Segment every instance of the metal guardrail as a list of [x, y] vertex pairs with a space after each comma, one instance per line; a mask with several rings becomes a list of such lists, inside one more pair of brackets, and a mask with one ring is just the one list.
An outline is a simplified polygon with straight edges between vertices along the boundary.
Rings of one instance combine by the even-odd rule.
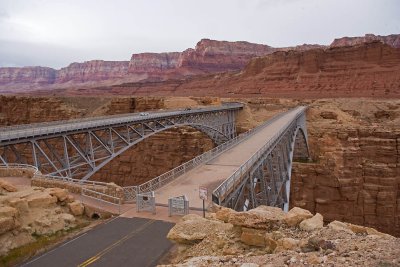
[[220, 204], [221, 197], [225, 197], [228, 191], [236, 185], [240, 183], [240, 180], [245, 173], [249, 171], [250, 167], [255, 163], [257, 159], [269, 149], [278, 141], [279, 137], [290, 128], [305, 111], [308, 107], [303, 107], [300, 111], [297, 112], [296, 117], [292, 121], [288, 123], [277, 133], [264, 145], [256, 152], [243, 164], [228, 178], [220, 185], [213, 191], [212, 196], [213, 201], [217, 199]]
[[106, 186], [107, 184], [108, 183], [95, 181], [85, 180], [75, 179], [67, 177], [58, 176], [46, 175], [35, 175], [34, 178], [37, 179], [42, 179], [58, 181], [64, 182], [81, 185], [91, 185], [96, 186], [94, 185]]
[[[113, 205], [118, 206], [119, 210], [119, 214], [121, 214], [121, 208], [122, 202], [121, 198], [116, 197], [109, 195], [93, 190], [86, 188], [83, 187], [82, 190], [82, 196], [88, 197], [94, 199], [99, 200], [108, 204], [112, 204]], [[105, 199], [111, 199], [114, 201], [109, 201]]]
[[126, 203], [131, 203], [136, 201], [137, 189], [139, 187], [135, 186], [125, 186], [127, 187], [123, 187], [124, 197], [125, 204]]
[[6, 164], [0, 164], [0, 169], [29, 169], [33, 171], [33, 175], [40, 173], [37, 167], [33, 166], [34, 165], [24, 164], [13, 163], [10, 163]]
[[193, 169], [199, 165], [210, 160], [214, 158], [223, 152], [229, 149], [252, 136], [264, 128], [280, 118], [287, 114], [290, 110], [285, 112], [277, 114], [267, 121], [260, 125], [230, 140], [184, 163], [173, 169], [138, 186], [138, 193], [154, 191], [159, 188], [165, 185], [187, 172]]
[[[80, 185], [82, 186], [82, 195], [84, 195], [84, 192], [90, 192], [94, 195], [97, 195], [103, 197], [114, 199], [118, 199], [120, 206], [122, 200], [119, 198], [93, 190], [83, 187], [88, 185], [97, 186], [95, 185], [102, 186], [107, 186], [108, 184], [104, 182], [93, 181], [74, 179], [67, 177], [58, 176], [42, 175], [37, 167], [31, 165], [25, 164], [17, 164], [11, 163], [6, 165], [0, 163], [0, 169], [27, 169], [33, 171], [33, 179], [38, 179], [58, 181], [63, 182]], [[97, 198], [93, 196], [85, 195], [86, 196], [116, 205], [116, 204], [105, 200], [101, 198]]]
[[0, 141], [24, 138], [32, 136], [43, 135], [56, 134], [69, 131], [86, 129], [110, 125], [115, 125], [132, 122], [137, 122], [176, 116], [189, 114], [211, 112], [225, 110], [242, 108], [244, 104], [238, 103], [230, 103], [232, 104], [227, 104], [217, 107], [211, 107], [198, 109], [186, 110], [152, 113], [146, 116], [142, 116], [138, 113], [120, 115], [118, 116], [114, 115], [110, 116], [99, 117], [59, 121], [12, 126], [4, 127], [0, 128]]

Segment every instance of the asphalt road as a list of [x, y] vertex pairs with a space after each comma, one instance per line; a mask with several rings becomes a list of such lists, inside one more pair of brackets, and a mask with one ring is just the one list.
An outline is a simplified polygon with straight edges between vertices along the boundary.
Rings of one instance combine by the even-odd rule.
[[55, 266], [59, 267], [70, 266], [137, 266], [139, 267], [156, 266], [159, 259], [171, 248], [172, 243], [165, 237], [174, 224], [166, 222], [140, 218], [127, 218], [117, 217], [117, 218], [105, 224], [100, 225], [89, 231], [73, 239], [61, 244], [52, 250], [36, 257], [21, 265], [28, 267], [40, 267]]

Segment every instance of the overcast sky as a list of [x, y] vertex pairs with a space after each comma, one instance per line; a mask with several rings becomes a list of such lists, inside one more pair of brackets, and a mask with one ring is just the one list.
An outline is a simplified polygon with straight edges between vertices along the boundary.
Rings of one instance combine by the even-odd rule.
[[0, 0], [0, 66], [28, 66], [37, 65], [58, 68], [66, 66], [72, 62], [81, 62], [94, 59], [115, 60], [129, 60], [132, 53], [181, 51], [194, 46], [202, 38], [233, 41], [246, 41], [279, 47], [308, 43], [329, 44], [335, 37], [350, 36], [361, 36], [367, 33], [386, 35], [400, 32], [400, 0], [216, 0], [59, 0]]

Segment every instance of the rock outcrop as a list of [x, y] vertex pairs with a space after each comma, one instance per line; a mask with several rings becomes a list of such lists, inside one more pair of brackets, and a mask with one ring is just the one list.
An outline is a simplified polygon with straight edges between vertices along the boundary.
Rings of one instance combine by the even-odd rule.
[[43, 67], [25, 67], [21, 68], [13, 67], [8, 67], [4, 68], [0, 68], [0, 87], [9, 84], [21, 84], [42, 85], [46, 85], [51, 84], [55, 82], [56, 74], [56, 70], [51, 68]]
[[365, 36], [361, 37], [344, 37], [335, 39], [331, 44], [330, 47], [349, 46], [359, 45], [363, 43], [373, 42], [374, 41], [378, 41], [396, 48], [400, 48], [400, 34], [394, 34], [386, 36], [383, 36], [371, 34], [366, 34]]
[[71, 211], [65, 206], [68, 195], [66, 190], [57, 188], [50, 188], [46, 189], [38, 187], [21, 187], [17, 191], [4, 193], [0, 194], [0, 255], [5, 255], [10, 250], [35, 241], [35, 237], [42, 235], [50, 235], [60, 231], [76, 227], [81, 219], [75, 218], [74, 215], [79, 216], [83, 214], [83, 207], [81, 203], [77, 201], [70, 207]]
[[[71, 88], [77, 85], [86, 88], [128, 83], [157, 83], [161, 81], [181, 79], [200, 74], [208, 74], [242, 70], [252, 58], [265, 56], [275, 52], [282, 52], [277, 58], [288, 62], [291, 68], [283, 70], [283, 74], [291, 74], [296, 66], [292, 66], [293, 60], [307, 63], [310, 68], [304, 70], [308, 73], [314, 73], [326, 68], [329, 73], [336, 71], [340, 64], [332, 68], [323, 66], [324, 60], [318, 52], [292, 59], [285, 58], [285, 52], [290, 51], [303, 52], [316, 49], [325, 50], [327, 46], [306, 44], [293, 47], [286, 47], [276, 48], [265, 45], [246, 42], [232, 42], [201, 39], [194, 49], [190, 48], [182, 52], [160, 53], [147, 53], [133, 54], [130, 61], [112, 61], [94, 60], [81, 63], [73, 63], [66, 67], [59, 70], [43, 67], [5, 68], [0, 68], [0, 92], [23, 92], [41, 88], [47, 90], [58, 88]], [[331, 49], [344, 46], [356, 46], [375, 41], [383, 43], [396, 48], [400, 47], [400, 35], [379, 36], [367, 35], [363, 37], [345, 37], [334, 41], [331, 45]], [[277, 74], [281, 75], [282, 65], [273, 73], [272, 80], [280, 79]], [[302, 81], [313, 77], [295, 77], [298, 87], [302, 86]], [[256, 66], [266, 65], [258, 60]], [[238, 93], [236, 89], [229, 88], [229, 91]], [[273, 58], [267, 62], [275, 62]], [[261, 93], [257, 90], [251, 93]], [[338, 60], [345, 59], [346, 55]]]
[[393, 99], [380, 100], [347, 98], [339, 99], [301, 100], [252, 98], [248, 100], [245, 113], [239, 116], [238, 128], [244, 130], [251, 128], [275, 114], [288, 108], [303, 104], [308, 105], [307, 120], [308, 137], [312, 161], [307, 163], [297, 162], [293, 163], [291, 182], [291, 206], [296, 206], [323, 215], [325, 223], [337, 220], [372, 227], [389, 234], [400, 237], [400, 206], [399, 169], [400, 149], [399, 145], [400, 137], [400, 100]]
[[[241, 97], [253, 97], [257, 96], [272, 97], [312, 98], [331, 97], [400, 97], [398, 73], [400, 72], [400, 49], [376, 41], [355, 46], [336, 47], [324, 49], [315, 49], [303, 51], [279, 51], [263, 57], [253, 58], [240, 73], [230, 74], [229, 73], [196, 77], [187, 80], [171, 81], [156, 83], [132, 83], [94, 90], [93, 93], [114, 93], [125, 94], [146, 95], [150, 92], [154, 95], [208, 96]], [[73, 94], [75, 90], [68, 90], [68, 93]], [[376, 116], [386, 116], [383, 113]]]
[[[258, 211], [236, 212], [223, 208], [215, 214], [208, 214], [207, 220], [195, 214], [187, 215], [170, 230], [168, 237], [178, 244], [178, 253], [170, 266], [306, 266], [320, 264], [328, 266], [335, 265], [374, 266], [378, 264], [396, 265], [400, 263], [398, 256], [400, 252], [400, 239], [381, 233], [374, 229], [342, 222], [333, 222], [327, 226], [321, 225], [323, 218], [319, 213], [312, 218], [299, 221], [300, 228], [295, 225], [290, 226], [285, 222], [289, 218], [293, 218], [292, 214], [308, 214], [308, 211], [297, 208], [288, 215], [283, 215], [281, 210], [269, 208], [267, 213], [265, 207], [258, 207]], [[219, 212], [225, 215], [229, 223], [217, 219]], [[276, 226], [273, 230], [269, 227], [272, 220]], [[302, 225], [315, 226], [302, 230]], [[243, 226], [243, 219], [247, 217], [247, 224]], [[253, 216], [257, 214], [263, 219]]]
[[93, 60], [91, 61], [87, 61], [83, 63], [73, 63], [66, 67], [56, 71], [56, 75], [54, 83], [58, 84], [65, 83], [78, 83], [93, 82], [105, 80], [113, 80], [125, 77], [128, 70], [129, 61], [113, 61]]
[[0, 91], [6, 91], [8, 90], [17, 92], [34, 88], [52, 88], [69, 87], [73, 85], [97, 86], [102, 84], [106, 85], [115, 84], [126, 82], [135, 82], [144, 80], [155, 81], [180, 78], [198, 74], [222, 72], [242, 69], [251, 58], [271, 53], [275, 50], [269, 46], [244, 42], [232, 42], [203, 39], [196, 45], [195, 49], [188, 49], [182, 52], [160, 53], [147, 53], [133, 54], [130, 61], [112, 61], [94, 60], [81, 63], [73, 63], [66, 67], [59, 70], [49, 68], [37, 67], [13, 68], [0, 68]]

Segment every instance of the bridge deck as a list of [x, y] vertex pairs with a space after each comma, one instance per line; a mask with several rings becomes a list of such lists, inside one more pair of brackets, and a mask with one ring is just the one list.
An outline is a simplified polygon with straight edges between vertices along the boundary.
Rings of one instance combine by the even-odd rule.
[[227, 110], [237, 110], [242, 108], [244, 104], [238, 103], [225, 103], [224, 105], [218, 106], [213, 106], [202, 108], [195, 108], [188, 110], [160, 111], [147, 112], [144, 114], [135, 113], [127, 114], [120, 114], [108, 116], [84, 118], [62, 121], [57, 121], [42, 123], [38, 123], [18, 125], [14, 126], [0, 127], [0, 142], [43, 136], [76, 131], [86, 131], [92, 129], [113, 125], [121, 125], [134, 122], [144, 122], [153, 120], [181, 116]]
[[293, 110], [264, 128], [250, 138], [242, 142], [210, 161], [184, 174], [165, 186], [155, 191], [156, 202], [162, 204], [168, 204], [168, 198], [185, 194], [188, 198], [190, 208], [202, 208], [202, 202], [199, 198], [199, 186], [207, 187], [208, 191], [208, 197], [207, 206], [211, 204], [211, 194], [224, 180], [228, 178], [243, 164], [265, 144], [288, 123], [293, 120], [296, 116], [298, 109]]

